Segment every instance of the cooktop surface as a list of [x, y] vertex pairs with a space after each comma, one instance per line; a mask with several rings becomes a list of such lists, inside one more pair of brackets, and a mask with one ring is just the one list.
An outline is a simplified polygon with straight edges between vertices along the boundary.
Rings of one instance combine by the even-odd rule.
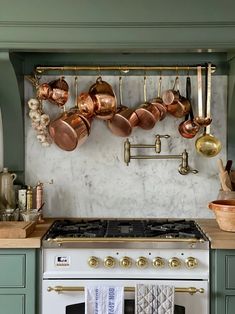
[[205, 237], [197, 225], [193, 220], [175, 220], [161, 219], [157, 220], [151, 219], [124, 219], [126, 220], [112, 219], [78, 220], [70, 219], [72, 220], [59, 220], [55, 221], [45, 236], [44, 240], [58, 238], [131, 238], [146, 238], [185, 239], [189, 238], [200, 239]]

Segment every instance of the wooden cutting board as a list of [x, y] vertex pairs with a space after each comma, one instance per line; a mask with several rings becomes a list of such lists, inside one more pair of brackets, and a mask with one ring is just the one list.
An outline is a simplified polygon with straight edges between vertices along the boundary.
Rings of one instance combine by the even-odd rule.
[[18, 221], [20, 222], [14, 221], [0, 221], [0, 238], [25, 238], [29, 236], [34, 230], [36, 225], [36, 222], [30, 222]]

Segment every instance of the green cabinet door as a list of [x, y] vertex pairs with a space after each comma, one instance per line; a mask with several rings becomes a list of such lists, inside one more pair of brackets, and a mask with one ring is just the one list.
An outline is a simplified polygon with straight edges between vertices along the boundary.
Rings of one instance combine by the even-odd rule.
[[0, 314], [36, 314], [36, 250], [32, 249], [1, 249], [0, 252]]
[[235, 314], [235, 250], [212, 250], [211, 257], [211, 314]]

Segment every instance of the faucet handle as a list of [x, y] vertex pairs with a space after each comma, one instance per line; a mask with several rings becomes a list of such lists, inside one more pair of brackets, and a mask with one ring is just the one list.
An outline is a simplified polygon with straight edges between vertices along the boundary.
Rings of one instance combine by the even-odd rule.
[[154, 137], [156, 137], [155, 146], [155, 151], [157, 154], [161, 153], [161, 138], [165, 138], [166, 139], [170, 138], [170, 135], [166, 134], [167, 135], [162, 135], [158, 134]]
[[188, 154], [186, 150], [184, 150], [181, 156], [182, 160], [182, 162], [179, 167], [178, 170], [181, 175], [187, 175], [189, 173], [197, 174], [198, 172], [199, 171], [195, 169], [191, 169], [188, 164]]
[[128, 166], [130, 161], [130, 156], [131, 158], [130, 153], [131, 145], [129, 140], [128, 137], [124, 143], [124, 160], [127, 166]]

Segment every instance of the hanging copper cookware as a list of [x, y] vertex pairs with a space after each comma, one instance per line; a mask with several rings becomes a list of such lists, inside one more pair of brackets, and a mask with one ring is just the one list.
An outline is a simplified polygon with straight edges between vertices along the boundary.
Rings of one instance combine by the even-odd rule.
[[[65, 111], [56, 119], [50, 123], [49, 128], [49, 132], [56, 145], [62, 149], [67, 151], [71, 151], [80, 146], [85, 142], [90, 132], [90, 122], [84, 117], [80, 114], [79, 110], [76, 105], [75, 108], [70, 109], [69, 111]], [[75, 78], [75, 85], [76, 83], [75, 90], [75, 103], [77, 100], [77, 82]]]
[[163, 102], [162, 98], [160, 97], [161, 93], [162, 85], [162, 77], [160, 76], [158, 81], [157, 96], [157, 97], [149, 101], [150, 103], [157, 107], [160, 113], [160, 121], [162, 121], [166, 116], [167, 111], [166, 107]]
[[64, 79], [64, 77], [62, 77], [49, 83], [49, 85], [52, 91], [49, 96], [48, 101], [59, 106], [64, 106], [68, 99], [68, 93], [69, 87], [67, 83]]
[[37, 98], [41, 100], [45, 100], [49, 99], [52, 95], [52, 89], [48, 83], [45, 83], [38, 85], [36, 89]]
[[112, 133], [113, 133], [118, 136], [126, 137], [130, 135], [132, 131], [133, 128], [137, 125], [139, 120], [137, 115], [134, 110], [123, 105], [122, 98], [122, 77], [119, 77], [119, 94], [120, 104], [115, 114], [112, 119], [108, 121], [108, 126]]
[[155, 125], [158, 120], [159, 122], [160, 116], [160, 112], [158, 108], [154, 105], [148, 102], [147, 101], [146, 79], [146, 76], [144, 76], [144, 103], [138, 107], [135, 111], [139, 119], [138, 126], [145, 130], [147, 130], [152, 129]]
[[102, 120], [107, 120], [111, 119], [116, 112], [117, 108], [117, 102], [115, 94], [111, 86], [111, 85], [104, 81], [103, 81], [101, 77], [98, 77], [95, 84], [92, 85], [89, 90], [89, 94], [91, 97], [94, 104], [94, 110], [96, 117]]
[[[200, 128], [200, 126], [194, 122], [194, 117], [193, 113], [192, 104], [190, 107], [190, 112], [185, 117], [185, 121], [181, 122], [178, 128], [180, 134], [185, 138], [191, 139], [192, 138], [197, 134]], [[191, 104], [191, 80], [189, 76], [188, 76], [186, 80], [186, 97], [190, 103]]]
[[95, 106], [94, 101], [93, 101], [91, 96], [87, 93], [84, 92], [80, 94], [77, 99], [77, 106], [79, 110], [79, 111], [84, 117], [89, 118], [93, 117], [95, 112]]
[[190, 103], [187, 98], [184, 97], [180, 95], [179, 88], [179, 78], [177, 74], [175, 81], [173, 88], [173, 89], [165, 91], [162, 95], [162, 99], [165, 105], [166, 105], [167, 111], [169, 113], [175, 117], [179, 118], [183, 117], [189, 113], [190, 109]]

